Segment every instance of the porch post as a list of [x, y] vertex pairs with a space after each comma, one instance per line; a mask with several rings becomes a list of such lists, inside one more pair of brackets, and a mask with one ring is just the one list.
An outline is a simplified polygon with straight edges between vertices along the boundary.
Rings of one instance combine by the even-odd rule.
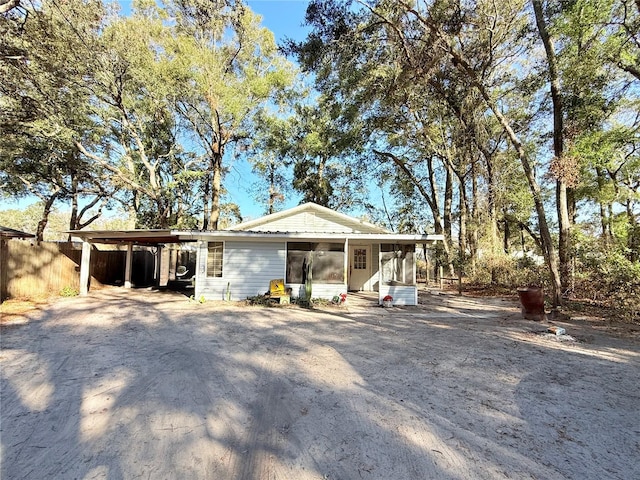
[[345, 238], [344, 248], [345, 252], [343, 265], [344, 271], [344, 280], [345, 292], [348, 291], [349, 281], [348, 272], [349, 274], [349, 245], [348, 238]]
[[125, 265], [125, 269], [124, 288], [131, 288], [132, 286], [131, 280], [132, 268], [133, 245], [130, 241], [127, 245], [127, 249]]
[[88, 295], [89, 288], [90, 274], [90, 270], [91, 252], [92, 248], [91, 244], [87, 241], [83, 241], [82, 246], [81, 260], [80, 267], [80, 295], [84, 296]]
[[413, 248], [413, 283], [415, 286], [415, 301], [414, 305], [418, 305], [418, 292], [417, 271], [417, 259], [416, 246], [414, 243]]
[[378, 304], [382, 306], [383, 300], [383, 291], [382, 284], [383, 280], [382, 271], [382, 243], [378, 243], [378, 300]]
[[157, 256], [159, 264], [158, 267], [158, 280], [157, 282], [159, 287], [165, 287], [168, 285], [170, 269], [170, 265], [169, 260], [170, 256], [170, 252], [167, 246], [159, 244], [158, 247], [158, 254]]
[[206, 268], [208, 253], [208, 246], [206, 241], [202, 240], [198, 240], [197, 244], [196, 259], [196, 266], [195, 279], [194, 294], [196, 298], [200, 298], [203, 289], [205, 284], [206, 274]]

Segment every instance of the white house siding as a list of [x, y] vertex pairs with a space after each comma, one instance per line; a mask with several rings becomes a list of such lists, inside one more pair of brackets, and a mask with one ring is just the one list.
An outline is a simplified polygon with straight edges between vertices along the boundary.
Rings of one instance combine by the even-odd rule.
[[284, 278], [285, 274], [286, 251], [284, 242], [276, 242], [270, 243], [227, 241], [224, 244], [223, 267], [223, 276], [219, 278], [213, 277], [206, 277], [206, 270], [207, 243], [203, 242], [198, 249], [198, 276], [196, 280], [196, 286], [195, 297], [200, 298], [203, 294], [205, 299], [214, 300], [226, 299], [228, 285], [232, 301], [242, 300], [259, 294], [263, 294], [269, 290], [270, 280]]
[[318, 212], [300, 212], [300, 213], [274, 220], [270, 222], [254, 226], [250, 228], [251, 231], [270, 232], [293, 232], [316, 233], [338, 233], [369, 232], [374, 233], [378, 231], [358, 222], [336, 222], [335, 218], [331, 218], [331, 215]]
[[379, 295], [379, 302], [382, 303], [382, 299], [387, 295], [391, 295], [393, 298], [393, 305], [417, 305], [417, 286], [383, 285], [380, 286]]

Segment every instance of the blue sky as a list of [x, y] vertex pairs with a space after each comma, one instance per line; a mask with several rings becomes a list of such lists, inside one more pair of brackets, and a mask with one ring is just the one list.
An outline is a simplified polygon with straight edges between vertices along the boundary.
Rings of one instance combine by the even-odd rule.
[[[277, 42], [280, 43], [287, 38], [295, 40], [303, 40], [310, 29], [302, 26], [309, 0], [248, 0], [247, 3], [252, 10], [262, 16], [262, 24], [273, 32]], [[236, 160], [232, 166], [231, 170], [225, 179], [225, 187], [228, 191], [228, 201], [239, 204], [244, 220], [256, 218], [262, 216], [265, 209], [264, 205], [256, 204], [250, 190], [256, 179], [251, 172], [251, 168], [246, 160]], [[285, 202], [285, 207], [292, 207], [298, 204], [300, 197], [292, 193]]]
[[[262, 24], [273, 32], [278, 43], [287, 38], [298, 40], [304, 39], [309, 29], [302, 26], [309, 0], [245, 0], [251, 9], [262, 16]], [[245, 220], [259, 217], [263, 214], [264, 206], [256, 204], [250, 191], [256, 179], [251, 172], [251, 168], [246, 160], [235, 160], [231, 166], [231, 170], [225, 179], [224, 185], [228, 192], [227, 201], [237, 203]], [[37, 201], [36, 197], [28, 197], [17, 200], [0, 198], [0, 210], [11, 209], [23, 209]], [[119, 0], [124, 15], [130, 11], [131, 1]], [[299, 203], [299, 197], [294, 196], [286, 202], [285, 207], [292, 207]], [[59, 204], [55, 207], [63, 211], [71, 208]]]
[[248, 0], [247, 3], [253, 11], [263, 16], [263, 25], [273, 31], [278, 41], [288, 37], [298, 40], [303, 40], [309, 28], [302, 27], [306, 10], [310, 0]]

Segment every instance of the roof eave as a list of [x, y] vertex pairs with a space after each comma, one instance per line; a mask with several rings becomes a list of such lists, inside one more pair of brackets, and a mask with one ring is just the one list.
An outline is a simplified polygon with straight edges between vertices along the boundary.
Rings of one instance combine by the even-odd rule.
[[216, 231], [174, 231], [173, 233], [181, 239], [192, 241], [198, 240], [219, 239], [254, 239], [278, 241], [279, 240], [326, 240], [375, 241], [409, 243], [434, 242], [443, 240], [443, 235], [437, 234], [405, 234], [383, 233], [327, 233], [305, 232], [269, 232], [220, 230]]

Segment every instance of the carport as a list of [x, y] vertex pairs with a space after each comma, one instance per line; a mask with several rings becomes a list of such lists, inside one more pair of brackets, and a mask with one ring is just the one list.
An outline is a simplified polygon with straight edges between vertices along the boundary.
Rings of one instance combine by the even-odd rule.
[[80, 295], [87, 295], [89, 290], [91, 253], [94, 244], [126, 245], [126, 256], [124, 278], [124, 288], [132, 288], [132, 279], [133, 250], [134, 246], [148, 246], [157, 247], [160, 251], [165, 245], [181, 243], [190, 241], [168, 229], [152, 229], [150, 230], [111, 230], [95, 231], [75, 230], [67, 232], [82, 241], [82, 253], [80, 267]]

